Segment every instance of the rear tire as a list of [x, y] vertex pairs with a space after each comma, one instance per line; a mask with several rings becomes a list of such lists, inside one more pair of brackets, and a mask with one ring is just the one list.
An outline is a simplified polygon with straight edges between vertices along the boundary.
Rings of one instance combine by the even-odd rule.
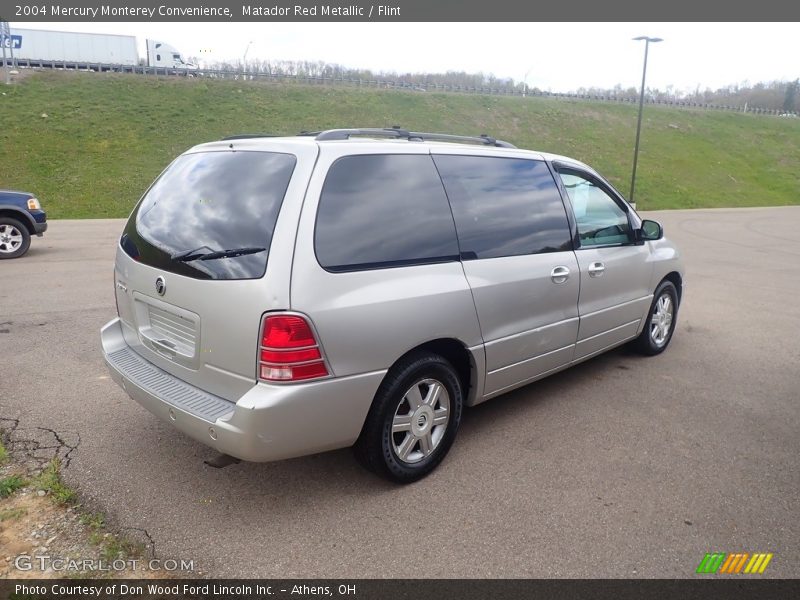
[[31, 239], [30, 234], [26, 226], [16, 219], [9, 217], [0, 217], [0, 259], [10, 259], [17, 258], [23, 255], [28, 251]]
[[665, 350], [671, 340], [675, 328], [679, 303], [677, 290], [674, 284], [668, 280], [664, 280], [656, 289], [647, 319], [640, 335], [633, 343], [633, 347], [643, 355], [650, 356], [659, 354]]
[[379, 387], [359, 438], [354, 446], [354, 453], [361, 464], [375, 473], [397, 483], [411, 483], [429, 474], [444, 458], [455, 439], [462, 415], [463, 399], [462, 387], [457, 373], [450, 363], [441, 356], [427, 352], [412, 354], [393, 367]]

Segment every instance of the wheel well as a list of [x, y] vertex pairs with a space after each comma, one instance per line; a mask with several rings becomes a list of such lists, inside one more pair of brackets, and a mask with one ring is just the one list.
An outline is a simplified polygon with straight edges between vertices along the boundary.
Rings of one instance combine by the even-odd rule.
[[674, 271], [667, 274], [664, 278], [664, 280], [668, 280], [672, 282], [675, 286], [677, 290], [678, 296], [678, 301], [680, 302], [682, 294], [682, 279], [679, 273]]
[[460, 341], [450, 338], [444, 338], [427, 342], [412, 349], [401, 357], [398, 362], [410, 354], [421, 351], [429, 352], [440, 355], [450, 362], [457, 372], [462, 386], [465, 403], [470, 396], [470, 392], [475, 386], [475, 367], [473, 359], [470, 353]]
[[21, 222], [32, 236], [35, 232], [29, 218], [28, 219], [22, 211], [18, 211], [9, 209], [0, 209], [0, 217], [7, 217], [15, 219]]

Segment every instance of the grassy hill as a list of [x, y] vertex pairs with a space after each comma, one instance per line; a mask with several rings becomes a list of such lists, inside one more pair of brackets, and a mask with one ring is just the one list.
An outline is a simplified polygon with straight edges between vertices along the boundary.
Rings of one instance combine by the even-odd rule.
[[[594, 102], [371, 90], [333, 87], [83, 73], [46, 72], [30, 75], [0, 92], [0, 187], [24, 189], [40, 196], [53, 218], [125, 217], [144, 190], [173, 157], [194, 144], [241, 132], [267, 132], [285, 134], [321, 128], [400, 125], [410, 129], [468, 134], [487, 133], [522, 147], [570, 155], [591, 164], [606, 175], [624, 193], [628, 193], [637, 106]], [[699, 110], [684, 110], [647, 106], [644, 117], [636, 198], [640, 208], [650, 209], [800, 204], [800, 120]]]

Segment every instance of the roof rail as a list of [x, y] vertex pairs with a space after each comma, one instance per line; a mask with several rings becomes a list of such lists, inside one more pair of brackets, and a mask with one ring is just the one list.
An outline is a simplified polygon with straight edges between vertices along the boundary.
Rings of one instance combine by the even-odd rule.
[[346, 140], [353, 136], [387, 137], [397, 139], [404, 139], [416, 141], [433, 140], [466, 143], [473, 143], [508, 148], [516, 148], [516, 146], [504, 141], [496, 139], [485, 134], [478, 136], [466, 136], [438, 133], [414, 132], [396, 127], [390, 128], [368, 128], [346, 129], [335, 129], [317, 132], [303, 132], [299, 135], [313, 135], [317, 141]]
[[271, 137], [278, 137], [278, 134], [256, 133], [250, 134], [238, 134], [224, 137], [221, 141], [226, 141], [233, 140], [254, 138]]

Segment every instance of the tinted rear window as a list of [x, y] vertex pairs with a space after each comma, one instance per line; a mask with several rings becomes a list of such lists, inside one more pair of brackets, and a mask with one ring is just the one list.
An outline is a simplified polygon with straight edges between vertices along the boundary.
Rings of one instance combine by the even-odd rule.
[[340, 158], [331, 167], [325, 181], [319, 204], [315, 234], [315, 250], [321, 266], [332, 271], [355, 270], [458, 260], [458, 247], [453, 220], [440, 178], [429, 155], [360, 155]]
[[545, 162], [525, 159], [471, 156], [437, 155], [435, 161], [443, 180], [452, 208], [463, 260], [572, 250], [572, 243], [566, 213], [554, 179]]
[[[278, 153], [237, 151], [188, 154], [177, 158], [148, 191], [129, 219], [121, 243], [124, 250], [136, 260], [157, 268], [197, 278], [214, 279], [246, 279], [262, 277], [265, 273], [271, 241], [280, 208], [296, 162], [294, 155]], [[245, 255], [205, 260], [198, 259], [204, 254], [236, 249], [248, 249]], [[181, 254], [199, 257], [194, 260], [178, 260]]]

